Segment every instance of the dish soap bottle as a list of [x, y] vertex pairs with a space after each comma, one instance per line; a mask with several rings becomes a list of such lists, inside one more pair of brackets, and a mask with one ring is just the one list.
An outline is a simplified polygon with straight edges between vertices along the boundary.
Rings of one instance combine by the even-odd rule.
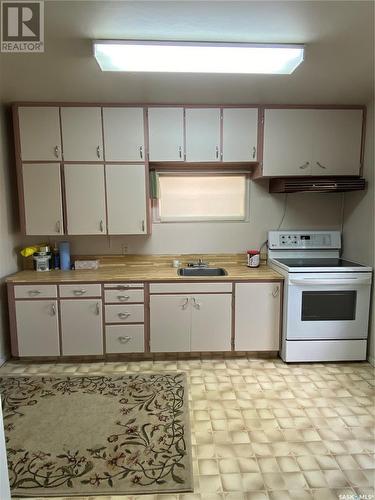
[[60, 268], [60, 258], [59, 251], [57, 247], [56, 242], [55, 245], [53, 249], [53, 269], [55, 270], [59, 270]]

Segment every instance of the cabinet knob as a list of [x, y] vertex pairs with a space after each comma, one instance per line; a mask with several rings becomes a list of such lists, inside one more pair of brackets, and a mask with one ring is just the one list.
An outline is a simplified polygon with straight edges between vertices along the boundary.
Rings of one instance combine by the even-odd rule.
[[309, 167], [310, 163], [310, 162], [307, 161], [305, 164], [299, 166], [299, 169], [305, 169]]
[[54, 153], [56, 158], [60, 158], [60, 148], [57, 144], [54, 149]]
[[98, 145], [96, 149], [97, 157], [99, 159], [101, 159], [101, 149], [99, 145]]
[[145, 222], [146, 221], [142, 220], [141, 227], [142, 232], [146, 231], [145, 230]]
[[52, 304], [51, 307], [51, 315], [54, 316], [56, 315], [56, 308], [55, 304]]
[[118, 295], [117, 297], [119, 301], [127, 301], [130, 297], [131, 296], [125, 295]]
[[255, 159], [256, 157], [256, 148], [254, 145], [252, 152], [252, 158]]
[[131, 341], [132, 339], [132, 337], [130, 336], [121, 336], [119, 337], [118, 338], [119, 342], [123, 344], [125, 344]]
[[272, 294], [273, 297], [277, 297], [279, 294], [279, 286], [276, 286], [273, 291]]
[[216, 159], [220, 158], [219, 157], [219, 146], [216, 146], [215, 150], [216, 152]]
[[179, 157], [181, 160], [182, 158], [182, 148], [180, 145], [178, 149]]
[[104, 232], [104, 225], [103, 220], [100, 220], [99, 226], [100, 232]]
[[59, 219], [56, 223], [56, 227], [55, 228], [57, 233], [60, 234], [61, 230], [61, 222]]
[[96, 306], [96, 315], [100, 315], [100, 305], [97, 301]]
[[193, 297], [193, 306], [197, 309], [199, 310], [201, 307], [201, 303], [197, 301], [195, 297]]
[[73, 293], [74, 295], [79, 296], [80, 296], [86, 293], [88, 291], [85, 289], [76, 289], [78, 290], [74, 290]]
[[187, 307], [189, 302], [189, 298], [187, 296], [184, 301], [181, 305], [181, 307], [184, 311]]
[[143, 146], [140, 146], [139, 149], [139, 154], [141, 159], [143, 159]]
[[124, 319], [128, 318], [131, 314], [132, 313], [124, 313], [120, 312], [119, 314], [118, 312], [118, 317], [122, 319]]
[[31, 290], [27, 293], [31, 296], [36, 296], [42, 293], [38, 290]]
[[319, 167], [323, 169], [326, 169], [327, 167], [323, 165], [319, 162], [316, 162]]

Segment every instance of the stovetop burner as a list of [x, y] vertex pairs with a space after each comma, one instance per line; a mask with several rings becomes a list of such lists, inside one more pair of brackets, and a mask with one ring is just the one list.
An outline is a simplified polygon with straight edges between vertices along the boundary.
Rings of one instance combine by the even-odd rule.
[[315, 268], [327, 268], [364, 267], [363, 265], [342, 259], [338, 258], [285, 258], [287, 259], [280, 258], [275, 259], [282, 264], [288, 267], [293, 268]]

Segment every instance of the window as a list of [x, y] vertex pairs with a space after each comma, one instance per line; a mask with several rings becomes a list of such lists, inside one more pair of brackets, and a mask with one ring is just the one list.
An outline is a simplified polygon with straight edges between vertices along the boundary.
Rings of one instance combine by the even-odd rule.
[[247, 216], [248, 184], [247, 174], [241, 173], [167, 173], [161, 172], [157, 174], [158, 188], [158, 197], [154, 204], [154, 220], [161, 222], [196, 221], [245, 221]]

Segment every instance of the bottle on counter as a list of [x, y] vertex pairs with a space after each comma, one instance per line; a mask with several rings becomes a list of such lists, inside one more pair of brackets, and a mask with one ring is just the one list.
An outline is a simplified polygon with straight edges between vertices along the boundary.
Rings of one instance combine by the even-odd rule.
[[248, 250], [247, 253], [247, 266], [250, 267], [254, 268], [259, 267], [260, 263], [260, 250], [254, 250]]
[[52, 254], [52, 266], [54, 270], [59, 270], [60, 268], [60, 256], [59, 251], [57, 247], [57, 244], [55, 244]]
[[70, 270], [71, 268], [70, 250], [70, 246], [69, 242], [65, 241], [66, 242], [60, 242], [59, 245], [60, 265], [61, 270]]

